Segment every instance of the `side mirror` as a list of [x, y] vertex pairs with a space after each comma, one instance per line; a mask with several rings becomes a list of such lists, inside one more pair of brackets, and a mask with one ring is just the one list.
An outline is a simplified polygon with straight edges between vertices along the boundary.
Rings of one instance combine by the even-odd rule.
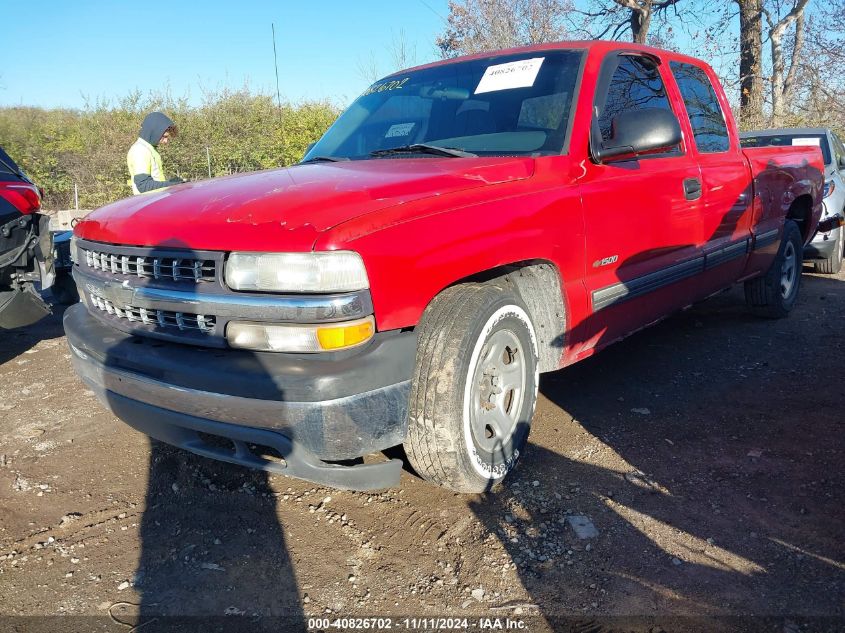
[[669, 110], [654, 108], [646, 108], [623, 112], [612, 119], [612, 135], [610, 139], [602, 143], [600, 148], [594, 151], [595, 157], [600, 163], [611, 158], [626, 156], [631, 157], [642, 153], [670, 149], [679, 144], [683, 138], [677, 117]]
[[845, 169], [845, 155], [839, 157], [839, 168], [841, 169]]

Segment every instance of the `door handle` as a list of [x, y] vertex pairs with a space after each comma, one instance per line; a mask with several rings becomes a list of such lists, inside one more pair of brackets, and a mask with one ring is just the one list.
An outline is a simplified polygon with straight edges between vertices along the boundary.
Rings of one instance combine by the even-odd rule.
[[685, 197], [688, 200], [695, 200], [701, 197], [702, 193], [702, 182], [697, 178], [686, 178], [683, 182]]

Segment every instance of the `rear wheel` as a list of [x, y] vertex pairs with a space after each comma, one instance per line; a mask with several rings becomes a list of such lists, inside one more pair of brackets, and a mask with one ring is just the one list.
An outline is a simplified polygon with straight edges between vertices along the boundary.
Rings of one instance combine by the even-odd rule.
[[787, 316], [797, 300], [801, 281], [801, 270], [803, 259], [803, 239], [797, 224], [791, 220], [787, 220], [784, 226], [783, 237], [777, 254], [770, 268], [765, 275], [745, 282], [745, 291], [746, 301], [752, 311], [759, 316], [770, 318], [781, 318]]
[[835, 241], [833, 252], [827, 259], [814, 262], [814, 268], [815, 272], [825, 274], [837, 274], [842, 269], [843, 263], [843, 244], [845, 241], [845, 227], [839, 227], [836, 232]]
[[511, 471], [524, 450], [536, 402], [538, 379], [537, 343], [533, 325], [521, 298], [505, 283], [465, 284], [447, 289], [427, 308], [420, 325], [416, 366], [410, 400], [408, 436], [404, 446], [412, 466], [425, 479], [459, 492], [481, 492], [490, 489]]

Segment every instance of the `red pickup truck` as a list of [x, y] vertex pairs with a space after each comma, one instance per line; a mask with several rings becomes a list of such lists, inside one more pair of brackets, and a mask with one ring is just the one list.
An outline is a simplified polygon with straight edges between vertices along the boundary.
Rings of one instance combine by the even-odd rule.
[[536, 401], [539, 373], [557, 370], [736, 282], [744, 282], [750, 309], [767, 317], [784, 317], [797, 301], [803, 245], [814, 236], [821, 211], [823, 163], [818, 147], [741, 148], [729, 104], [710, 66], [689, 57], [632, 44], [572, 41], [447, 60], [397, 73], [371, 86], [354, 102], [296, 166], [189, 183], [115, 202], [93, 213], [75, 228], [75, 276], [83, 303], [66, 311], [64, 322], [76, 371], [114, 413], [139, 431], [202, 455], [343, 488], [364, 489], [396, 485], [403, 464], [378, 452], [402, 444], [413, 467], [423, 478], [458, 491], [485, 491], [507, 475], [524, 449]]

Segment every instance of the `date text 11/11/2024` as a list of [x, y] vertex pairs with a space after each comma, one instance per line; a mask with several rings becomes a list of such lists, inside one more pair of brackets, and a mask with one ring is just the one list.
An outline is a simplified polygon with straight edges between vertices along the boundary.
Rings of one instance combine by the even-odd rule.
[[353, 629], [377, 631], [398, 630], [426, 631], [469, 630], [501, 630], [528, 631], [527, 621], [521, 619], [506, 617], [459, 618], [429, 617], [408, 617], [402, 618], [380, 617], [354, 617], [342, 618], [308, 618], [308, 631], [343, 630]]

